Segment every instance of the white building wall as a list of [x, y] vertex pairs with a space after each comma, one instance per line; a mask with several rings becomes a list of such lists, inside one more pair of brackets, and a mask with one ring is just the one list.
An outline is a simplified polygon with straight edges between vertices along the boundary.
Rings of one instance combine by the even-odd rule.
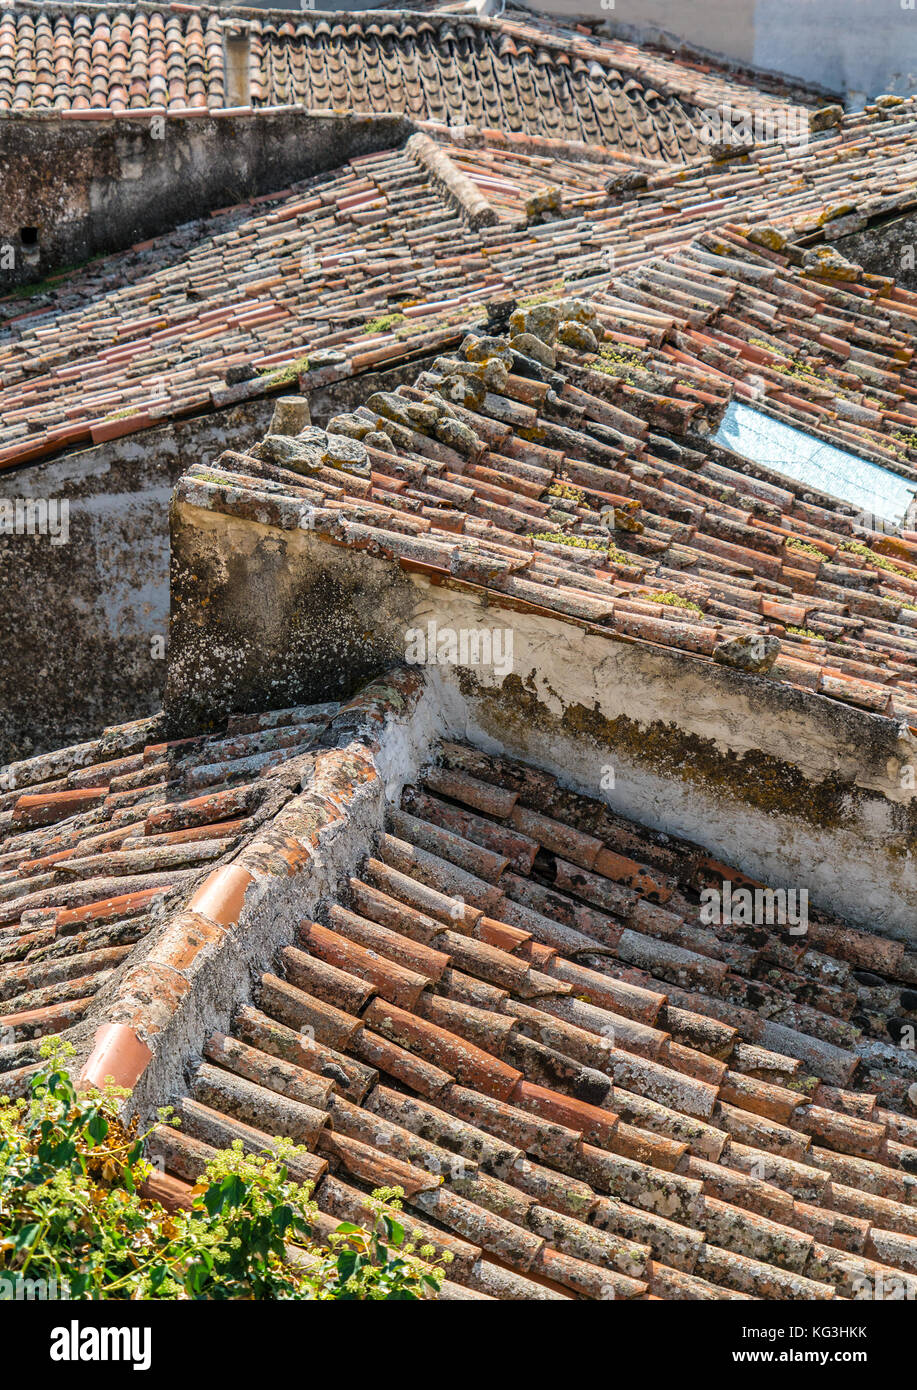
[[784, 73], [841, 93], [849, 105], [856, 108], [881, 93], [910, 94], [917, 90], [917, 0], [542, 0], [537, 7], [553, 14], [605, 20], [613, 30], [635, 40], [661, 30], [693, 45], [742, 64]]

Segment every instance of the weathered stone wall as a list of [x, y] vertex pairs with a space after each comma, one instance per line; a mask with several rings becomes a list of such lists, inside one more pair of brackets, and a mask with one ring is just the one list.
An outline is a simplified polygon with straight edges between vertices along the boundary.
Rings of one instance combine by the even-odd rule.
[[41, 277], [62, 266], [81, 263], [99, 253], [121, 249], [207, 213], [344, 164], [349, 158], [402, 145], [415, 128], [405, 117], [311, 113], [300, 108], [288, 107], [262, 111], [218, 112], [178, 116], [152, 112], [96, 119], [59, 113], [3, 113], [0, 122], [0, 290]]
[[275, 708], [347, 697], [360, 682], [404, 661], [404, 633], [417, 599], [410, 581], [390, 566], [374, 564], [366, 554], [331, 548], [305, 532], [287, 532], [188, 506], [176, 497], [172, 505], [171, 617], [170, 640], [178, 645], [170, 653], [166, 703], [175, 727], [190, 731], [215, 725], [230, 711]]
[[[0, 568], [4, 581], [5, 643], [0, 672], [0, 763], [53, 749], [95, 735], [103, 726], [155, 712], [162, 700], [169, 607], [169, 504], [174, 483], [191, 464], [218, 456], [225, 448], [242, 449], [264, 436], [275, 404], [270, 397], [128, 436], [0, 476]], [[315, 393], [310, 402], [314, 420], [320, 422], [365, 400], [374, 390], [392, 390], [403, 381], [412, 380], [427, 359], [415, 359], [393, 368], [346, 378]], [[5, 534], [6, 508], [19, 502], [26, 524], [29, 505], [50, 506], [48, 529], [34, 534]], [[48, 532], [61, 525], [60, 504], [67, 502], [69, 538], [62, 544]]]
[[900, 287], [917, 292], [917, 212], [910, 212], [903, 216], [882, 222], [842, 238], [838, 238], [834, 243], [844, 256], [856, 262], [872, 273], [894, 277]]
[[900, 788], [899, 769], [917, 760], [915, 742], [893, 722], [813, 694], [645, 644], [614, 640], [597, 628], [553, 618], [523, 605], [497, 605], [472, 586], [407, 572], [389, 561], [333, 544], [312, 532], [306, 507], [300, 529], [283, 529], [197, 507], [178, 497], [173, 504], [172, 613], [166, 711], [176, 733], [205, 728], [222, 714], [346, 696], [372, 675], [406, 661], [409, 628], [511, 632], [512, 668], [436, 664], [431, 670], [455, 726], [548, 768], [581, 790], [652, 826], [702, 842], [748, 874], [779, 886], [807, 888], [813, 901], [869, 928], [917, 939], [910, 902], [917, 889], [917, 802]]
[[[274, 403], [259, 401], [105, 443], [67, 457], [0, 476], [0, 508], [20, 502], [24, 524], [29, 524], [28, 503], [54, 503], [57, 535], [39, 531], [40, 513], [31, 508], [33, 534], [0, 534], [0, 572], [3, 576], [4, 650], [0, 670], [0, 763], [59, 747], [97, 733], [103, 726], [154, 712], [161, 704], [168, 625], [169, 499], [175, 480], [189, 465], [220, 451], [229, 441], [237, 446], [262, 437]], [[59, 506], [67, 502], [66, 526]]]

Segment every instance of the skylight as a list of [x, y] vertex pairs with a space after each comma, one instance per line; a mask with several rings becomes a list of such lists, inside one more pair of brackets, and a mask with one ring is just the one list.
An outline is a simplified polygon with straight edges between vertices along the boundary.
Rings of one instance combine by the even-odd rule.
[[734, 401], [728, 407], [715, 438], [715, 442], [792, 479], [856, 506], [862, 512], [862, 524], [881, 530], [881, 523], [901, 525], [917, 490], [916, 483]]

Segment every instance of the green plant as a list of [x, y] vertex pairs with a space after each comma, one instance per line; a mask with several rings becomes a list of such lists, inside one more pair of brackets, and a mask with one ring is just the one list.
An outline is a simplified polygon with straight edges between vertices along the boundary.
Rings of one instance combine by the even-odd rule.
[[[324, 1291], [323, 1297], [337, 1300], [400, 1301], [415, 1300], [438, 1292], [443, 1278], [442, 1268], [432, 1262], [436, 1258], [434, 1246], [417, 1244], [418, 1236], [409, 1241], [399, 1215], [402, 1207], [403, 1188], [389, 1187], [375, 1190], [367, 1203], [375, 1216], [372, 1230], [350, 1223], [342, 1223], [328, 1238], [328, 1250], [319, 1254], [313, 1276]], [[443, 1254], [440, 1258], [443, 1263], [451, 1262], [451, 1255]]]
[[578, 505], [583, 505], [585, 501], [585, 496], [582, 490], [569, 484], [557, 480], [547, 490], [546, 496], [566, 499]]
[[6, 302], [10, 300], [17, 300], [28, 299], [53, 292], [58, 287], [55, 282], [58, 277], [53, 280], [49, 278], [36, 282], [30, 282], [15, 287], [6, 294], [1, 302]]
[[604, 554], [608, 563], [627, 565], [634, 563], [626, 554], [610, 543], [589, 537], [570, 535], [557, 531], [542, 531], [531, 535], [530, 539], [576, 548], [592, 550]]
[[619, 345], [606, 344], [600, 347], [599, 354], [590, 364], [592, 369], [624, 380], [633, 386], [636, 382], [634, 369], [643, 369], [645, 364], [645, 354], [639, 350]]
[[790, 625], [787, 625], [786, 630], [787, 634], [807, 639], [822, 642], [826, 639], [819, 634], [807, 628]]
[[849, 553], [855, 554], [869, 561], [873, 566], [904, 578], [912, 578], [911, 574], [897, 566], [887, 557], [882, 555], [863, 543], [854, 540], [841, 541], [840, 549]]
[[[778, 354], [782, 360], [767, 364], [770, 370], [782, 375], [800, 380], [805, 383], [814, 383], [823, 386], [829, 378], [827, 373], [823, 370], [818, 370], [800, 362], [787, 359], [782, 354]], [[769, 350], [776, 353], [777, 349], [773, 347]]]
[[561, 276], [553, 281], [546, 289], [521, 298], [517, 302], [517, 307], [522, 310], [549, 302], [563, 295], [566, 287], [565, 277]]
[[531, 539], [576, 548], [582, 548], [603, 551], [608, 548], [606, 543], [592, 538], [570, 535], [557, 531], [545, 531], [532, 534]]
[[[30, 1098], [13, 1102], [0, 1097], [0, 1277], [42, 1281], [65, 1297], [97, 1299], [417, 1300], [438, 1291], [448, 1257], [408, 1239], [399, 1217], [401, 1189], [378, 1189], [367, 1202], [372, 1229], [344, 1222], [322, 1244], [312, 1237], [315, 1210], [310, 1187], [289, 1180], [286, 1160], [303, 1151], [285, 1140], [274, 1140], [272, 1152], [244, 1154], [240, 1140], [209, 1161], [192, 1191], [190, 1208], [171, 1211], [141, 1192], [153, 1168], [142, 1156], [145, 1135], [119, 1115], [125, 1093], [115, 1088], [77, 1092], [63, 1064], [72, 1047], [55, 1040], [43, 1047], [46, 1062], [32, 1078]], [[174, 1123], [164, 1111], [159, 1121]]]
[[85, 261], [66, 265], [40, 281], [27, 282], [14, 288], [0, 299], [0, 303], [13, 299], [23, 299], [54, 292], [65, 281], [75, 276], [81, 271], [91, 266], [96, 262], [105, 258], [107, 253], [101, 252]]
[[699, 613], [703, 612], [702, 608], [694, 602], [672, 591], [659, 592], [661, 593], [643, 592], [638, 596], [648, 602], [686, 609]]
[[787, 549], [810, 555], [821, 561], [825, 559], [824, 553], [816, 546], [795, 537], [789, 537], [786, 542]]
[[386, 331], [403, 322], [405, 315], [399, 311], [381, 315], [365, 323], [361, 330], [363, 334], [372, 334]]
[[297, 381], [300, 374], [309, 371], [309, 360], [307, 356], [302, 356], [290, 363], [278, 368], [272, 368], [262, 367], [257, 369], [259, 375], [266, 377], [268, 386], [280, 386], [292, 384]]
[[610, 361], [632, 366], [642, 366], [645, 360], [645, 353], [638, 349], [624, 345], [605, 344], [600, 349], [600, 356]]

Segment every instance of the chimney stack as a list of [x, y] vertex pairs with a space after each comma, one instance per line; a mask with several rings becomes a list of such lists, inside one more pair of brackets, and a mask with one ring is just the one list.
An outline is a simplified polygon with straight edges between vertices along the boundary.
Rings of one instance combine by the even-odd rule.
[[225, 104], [229, 107], [247, 107], [251, 105], [250, 42], [249, 24], [235, 19], [224, 22], [223, 31], [225, 86]]

